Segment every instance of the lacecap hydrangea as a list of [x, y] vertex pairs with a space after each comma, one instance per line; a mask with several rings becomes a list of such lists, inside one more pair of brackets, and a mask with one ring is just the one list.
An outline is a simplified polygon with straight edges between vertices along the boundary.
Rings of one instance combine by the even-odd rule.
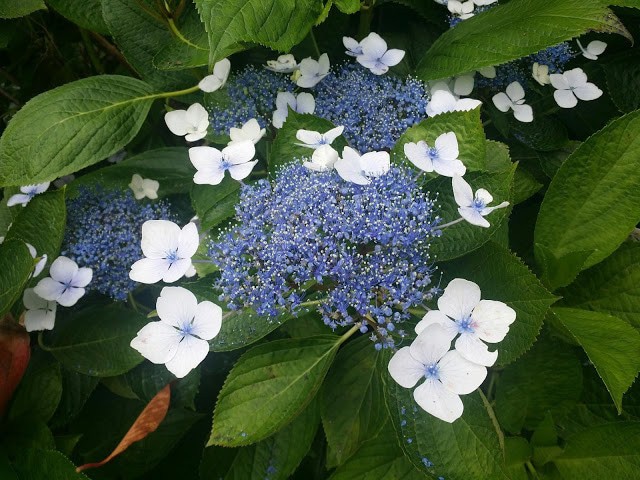
[[125, 300], [129, 292], [135, 288], [136, 283], [128, 277], [130, 266], [142, 256], [140, 244], [142, 223], [152, 219], [173, 219], [168, 202], [163, 200], [152, 203], [137, 201], [130, 190], [105, 190], [100, 187], [89, 188], [81, 187], [77, 196], [67, 201], [67, 224], [61, 254], [70, 258], [80, 265], [91, 268], [93, 272], [93, 280], [86, 289], [94, 290], [120, 301]]
[[227, 301], [230, 309], [253, 308], [260, 315], [273, 317], [285, 311], [297, 312], [303, 303], [316, 305], [326, 325], [334, 328], [364, 321], [378, 328], [377, 347], [394, 345], [390, 334], [398, 323], [409, 317], [409, 309], [432, 297], [434, 290], [430, 287], [433, 268], [429, 255], [429, 240], [438, 233], [433, 201], [414, 180], [415, 172], [395, 166], [385, 175], [372, 179], [370, 184], [362, 186], [344, 181], [335, 171], [313, 172], [300, 165], [292, 164], [281, 169], [272, 185], [265, 179], [251, 185], [243, 185], [236, 211], [237, 225], [222, 234], [210, 247], [211, 260], [221, 269], [217, 286], [223, 293], [220, 299]]

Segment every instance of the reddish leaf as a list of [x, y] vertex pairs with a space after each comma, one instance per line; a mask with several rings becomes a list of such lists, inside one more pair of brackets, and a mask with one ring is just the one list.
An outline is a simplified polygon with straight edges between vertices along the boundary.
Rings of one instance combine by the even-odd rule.
[[100, 462], [84, 464], [76, 468], [77, 473], [86, 469], [100, 467], [108, 462], [116, 456], [124, 452], [132, 444], [143, 439], [148, 435], [157, 429], [166, 416], [169, 407], [171, 395], [170, 384], [168, 384], [154, 396], [138, 417], [132, 426], [118, 445], [109, 456]]
[[4, 415], [6, 408], [28, 365], [30, 357], [30, 336], [23, 327], [15, 322], [10, 314], [8, 314], [0, 320], [0, 418]]

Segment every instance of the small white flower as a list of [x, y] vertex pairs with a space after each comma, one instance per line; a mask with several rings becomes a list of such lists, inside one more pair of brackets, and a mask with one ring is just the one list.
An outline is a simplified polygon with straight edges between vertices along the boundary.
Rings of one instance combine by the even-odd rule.
[[546, 65], [542, 65], [536, 62], [532, 65], [532, 76], [536, 82], [543, 86], [551, 83], [549, 73], [549, 67]]
[[252, 171], [258, 160], [251, 161], [255, 155], [255, 146], [251, 140], [238, 141], [230, 144], [221, 151], [214, 147], [204, 146], [193, 147], [189, 149], [189, 155], [191, 162], [197, 170], [194, 176], [194, 183], [199, 184], [217, 185], [221, 183], [227, 170], [233, 179], [237, 180], [241, 180], [247, 177]]
[[35, 196], [44, 192], [49, 188], [51, 182], [44, 182], [44, 183], [21, 186], [20, 189], [21, 193], [12, 195], [7, 202], [7, 206], [10, 207], [19, 204], [21, 204], [24, 208]]
[[343, 36], [343, 44], [347, 50], [345, 53], [350, 56], [356, 57], [363, 54], [362, 46], [358, 41], [351, 37]]
[[164, 287], [156, 304], [156, 308], [160, 321], [151, 322], [143, 327], [129, 345], [154, 364], [165, 364], [166, 368], [178, 378], [182, 378], [202, 362], [209, 352], [209, 341], [219, 334], [222, 322], [222, 309], [217, 305], [208, 301], [198, 303], [196, 297], [187, 289], [180, 287]]
[[500, 92], [492, 97], [494, 105], [502, 112], [506, 112], [510, 109], [513, 109], [514, 117], [521, 122], [533, 122], [533, 111], [530, 105], [525, 104], [525, 93], [523, 88], [519, 82], [515, 81], [508, 85], [505, 92]]
[[174, 110], [166, 113], [164, 118], [168, 128], [174, 134], [180, 136], [185, 136], [186, 141], [193, 142], [199, 140], [205, 137], [209, 123], [209, 118], [208, 113], [204, 107], [198, 103], [195, 103], [186, 110]]
[[231, 66], [230, 61], [226, 58], [217, 62], [214, 66], [212, 75], [205, 76], [199, 83], [198, 86], [202, 91], [209, 93], [216, 91], [225, 85], [229, 75]]
[[56, 179], [53, 183], [56, 188], [61, 188], [66, 185], [72, 182], [75, 178], [76, 177], [72, 174], [68, 174], [70, 175], [65, 175]]
[[157, 193], [159, 186], [159, 182], [155, 180], [150, 179], [146, 179], [142, 177], [138, 174], [133, 174], [130, 184], [128, 185], [134, 193], [134, 197], [138, 200], [145, 198], [154, 199], [159, 198]]
[[324, 145], [329, 145], [343, 133], [344, 128], [342, 125], [337, 127], [333, 128], [323, 134], [316, 131], [312, 131], [301, 129], [298, 130], [295, 137], [303, 143], [296, 143], [296, 145], [316, 149]]
[[465, 165], [458, 159], [459, 151], [457, 138], [454, 132], [449, 132], [439, 135], [434, 143], [435, 147], [431, 147], [424, 141], [420, 141], [416, 143], [411, 142], [404, 145], [404, 152], [408, 159], [418, 168], [426, 172], [435, 172], [441, 175], [451, 177], [455, 174], [463, 176], [466, 171]]
[[392, 378], [403, 388], [413, 388], [421, 379], [426, 380], [414, 390], [413, 395], [419, 406], [432, 415], [444, 421], [451, 423], [461, 416], [464, 408], [459, 395], [471, 393], [481, 385], [487, 374], [486, 367], [471, 362], [462, 357], [458, 351], [450, 349], [451, 337], [444, 327], [435, 323], [424, 329], [410, 346], [399, 349], [389, 361], [388, 370]]
[[[48, 258], [46, 254], [43, 254], [40, 258], [34, 267], [34, 271], [32, 277], [38, 277], [43, 270], [46, 264]], [[38, 256], [37, 252], [34, 246], [29, 243], [25, 243], [34, 261]]]
[[467, 98], [458, 99], [450, 91], [442, 89], [442, 90], [439, 89], [432, 92], [431, 98], [426, 108], [426, 112], [428, 116], [432, 117], [442, 113], [457, 111], [467, 111], [472, 110], [480, 106], [482, 102], [478, 100]]
[[46, 300], [55, 301], [65, 307], [73, 306], [85, 293], [85, 287], [92, 281], [92, 269], [87, 267], [79, 268], [76, 262], [64, 256], [60, 256], [51, 264], [49, 276], [39, 281], [34, 290], [37, 295]]
[[257, 120], [252, 118], [243, 124], [242, 128], [236, 128], [234, 127], [230, 128], [230, 141], [228, 145], [241, 142], [245, 140], [251, 140], [253, 144], [256, 144], [260, 139], [266, 135], [266, 129], [261, 128]]
[[386, 41], [376, 33], [372, 32], [360, 42], [362, 53], [356, 57], [356, 61], [376, 75], [381, 75], [387, 72], [391, 66], [395, 66], [404, 58], [405, 52], [399, 49], [388, 49]]
[[585, 101], [590, 101], [598, 98], [604, 93], [594, 84], [589, 82], [586, 75], [581, 68], [576, 68], [560, 74], [550, 74], [550, 80], [552, 85], [556, 90], [554, 93], [554, 98], [557, 104], [562, 108], [572, 108], [576, 106], [579, 99]]
[[278, 92], [276, 99], [276, 109], [273, 114], [272, 123], [275, 128], [281, 128], [288, 115], [289, 107], [294, 111], [298, 113], [303, 113], [312, 114], [315, 110], [315, 99], [310, 93], [304, 92], [300, 93], [296, 96], [290, 92]]
[[455, 343], [455, 349], [468, 361], [486, 366], [492, 366], [498, 358], [498, 351], [490, 352], [484, 342], [493, 343], [501, 342], [509, 331], [509, 327], [516, 320], [516, 313], [513, 309], [502, 302], [490, 300], [481, 300], [481, 292], [478, 285], [465, 279], [456, 278], [449, 283], [443, 294], [438, 300], [438, 310], [430, 310], [415, 327], [416, 333], [420, 334], [435, 323], [444, 327], [451, 340], [459, 335]]
[[191, 257], [196, 253], [199, 243], [198, 231], [195, 224], [189, 223], [181, 229], [177, 224], [167, 220], [148, 220], [142, 226], [141, 248], [145, 258], [137, 261], [131, 266], [129, 277], [133, 280], [141, 283], [152, 284], [162, 280], [167, 283], [175, 282], [183, 276], [192, 266]]
[[49, 301], [42, 298], [36, 294], [34, 288], [29, 288], [24, 291], [23, 298], [23, 303], [26, 309], [24, 320], [24, 325], [27, 332], [45, 330], [51, 330], [54, 328], [57, 305], [56, 301]]
[[448, 9], [450, 13], [457, 16], [461, 19], [467, 19], [473, 16], [475, 14], [473, 13], [475, 6], [473, 0], [462, 1], [456, 0], [449, 0], [447, 4]]
[[325, 52], [319, 58], [317, 61], [309, 57], [304, 59], [300, 62], [299, 69], [300, 75], [296, 78], [295, 83], [302, 88], [309, 88], [313, 87], [329, 74], [330, 64], [328, 56]]
[[342, 157], [337, 160], [334, 167], [342, 179], [354, 183], [361, 185], [366, 185], [371, 183], [371, 178], [382, 176], [388, 172], [390, 168], [390, 157], [388, 152], [381, 151], [379, 152], [368, 152], [361, 156], [357, 151], [350, 147], [344, 147]]
[[272, 71], [280, 73], [289, 73], [293, 72], [298, 69], [298, 65], [293, 55], [291, 54], [287, 54], [285, 55], [281, 55], [275, 60], [271, 60], [267, 61], [267, 65], [265, 68]]
[[452, 178], [453, 191], [455, 200], [458, 205], [458, 211], [462, 218], [473, 225], [487, 228], [491, 225], [484, 217], [496, 209], [507, 207], [510, 203], [506, 201], [496, 206], [490, 207], [486, 206], [494, 200], [491, 195], [486, 189], [478, 189], [474, 197], [471, 186], [459, 175], [454, 175]]
[[329, 145], [325, 144], [315, 149], [312, 155], [311, 162], [306, 161], [302, 165], [311, 170], [322, 172], [332, 170], [339, 157], [338, 152]]
[[591, 41], [585, 49], [579, 40], [576, 41], [584, 57], [591, 60], [597, 60], [599, 55], [601, 55], [605, 50], [607, 46], [607, 43], [597, 40]]
[[475, 83], [474, 76], [474, 72], [469, 74], [461, 75], [455, 78], [453, 82], [453, 92], [455, 95], [462, 96], [470, 95], [472, 93]]

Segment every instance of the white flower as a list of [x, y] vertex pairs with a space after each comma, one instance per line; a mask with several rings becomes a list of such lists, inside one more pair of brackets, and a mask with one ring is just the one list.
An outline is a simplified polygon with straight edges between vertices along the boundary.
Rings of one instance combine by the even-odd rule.
[[481, 101], [469, 98], [457, 99], [452, 93], [447, 90], [439, 90], [433, 91], [432, 92], [431, 98], [426, 108], [426, 112], [428, 116], [432, 117], [442, 113], [457, 111], [467, 111], [472, 110], [480, 106], [482, 103]]
[[208, 340], [212, 339], [219, 333], [222, 322], [222, 309], [217, 305], [208, 301], [198, 303], [196, 297], [187, 289], [180, 287], [164, 287], [156, 304], [156, 308], [160, 321], [155, 321], [145, 325], [129, 345], [151, 362], [157, 364], [165, 364], [166, 368], [178, 378], [182, 378], [203, 361], [209, 351]]
[[50, 182], [44, 182], [44, 183], [21, 186], [20, 189], [21, 193], [12, 195], [7, 202], [7, 206], [10, 207], [15, 205], [20, 204], [24, 207], [29, 203], [34, 196], [42, 193], [46, 191], [50, 186]]
[[204, 146], [193, 147], [189, 149], [189, 155], [191, 162], [197, 170], [194, 176], [194, 183], [199, 184], [217, 185], [221, 183], [224, 177], [224, 173], [228, 170], [232, 178], [236, 180], [241, 180], [247, 177], [252, 171], [258, 160], [251, 161], [255, 155], [255, 146], [251, 140], [238, 141], [230, 144], [221, 151], [214, 147]]
[[350, 56], [356, 57], [363, 54], [361, 43], [354, 39], [354, 38], [343, 36], [343, 44], [347, 50], [345, 53]]
[[92, 269], [87, 267], [79, 268], [76, 262], [64, 256], [60, 256], [51, 264], [49, 275], [51, 276], [40, 280], [34, 289], [35, 293], [43, 299], [56, 302], [65, 307], [73, 306], [85, 293], [85, 287], [92, 281]]
[[491, 195], [486, 189], [478, 189], [474, 197], [471, 186], [459, 175], [454, 175], [452, 178], [453, 191], [455, 200], [459, 207], [458, 211], [462, 218], [473, 225], [489, 228], [490, 224], [484, 217], [496, 209], [507, 207], [510, 203], [506, 201], [496, 206], [490, 207], [486, 206], [494, 200]]
[[576, 68], [560, 74], [551, 74], [550, 79], [551, 83], [556, 90], [554, 93], [554, 98], [557, 104], [563, 108], [572, 108], [576, 106], [579, 99], [585, 101], [590, 101], [598, 98], [604, 93], [595, 84], [589, 83], [586, 75], [581, 68]]
[[463, 405], [459, 395], [471, 393], [481, 385], [487, 374], [487, 368], [464, 359], [456, 350], [450, 350], [451, 335], [440, 324], [434, 324], [425, 329], [409, 346], [399, 349], [389, 361], [388, 370], [392, 378], [403, 388], [413, 388], [423, 377], [425, 381], [414, 390], [413, 395], [418, 405], [432, 415], [451, 424], [463, 414]]
[[162, 280], [167, 283], [175, 282], [188, 272], [192, 266], [191, 257], [196, 253], [199, 243], [198, 231], [194, 223], [189, 223], [181, 229], [177, 224], [166, 220], [148, 220], [142, 226], [141, 250], [146, 258], [137, 261], [133, 264], [128, 276], [133, 280], [141, 283], [152, 284]]
[[333, 169], [335, 164], [339, 158], [338, 152], [329, 145], [325, 144], [314, 150], [312, 155], [311, 162], [306, 161], [302, 164], [308, 169], [321, 172]]
[[475, 7], [473, 0], [462, 1], [456, 0], [449, 0], [447, 4], [448, 10], [453, 14], [464, 20], [470, 18], [475, 14], [473, 12]]
[[298, 113], [303, 113], [312, 114], [315, 110], [315, 99], [310, 93], [304, 92], [300, 93], [296, 96], [289, 92], [278, 92], [276, 99], [276, 109], [273, 114], [272, 124], [276, 128], [281, 128], [288, 115], [289, 107], [294, 111]]
[[49, 301], [42, 298], [36, 294], [33, 288], [29, 288], [24, 291], [23, 298], [23, 303], [26, 309], [24, 320], [24, 325], [27, 332], [45, 330], [51, 330], [54, 328], [57, 305], [56, 301]]
[[460, 96], [465, 96], [471, 94], [473, 90], [475, 82], [474, 79], [474, 73], [467, 74], [461, 75], [455, 78], [453, 84], [453, 94]]
[[173, 110], [165, 114], [165, 122], [172, 133], [179, 136], [185, 136], [186, 141], [193, 142], [199, 140], [205, 137], [209, 123], [208, 113], [204, 107], [198, 103], [195, 103], [186, 110]]
[[347, 181], [361, 185], [366, 185], [371, 183], [371, 178], [381, 176], [387, 173], [390, 168], [390, 157], [388, 152], [381, 151], [379, 152], [368, 152], [361, 156], [357, 151], [350, 147], [344, 147], [342, 157], [337, 160], [334, 166], [340, 177]]
[[597, 60], [599, 55], [601, 55], [605, 50], [607, 46], [607, 43], [597, 40], [591, 41], [585, 49], [579, 40], [576, 41], [584, 57], [591, 60]]
[[[43, 270], [46, 264], [48, 256], [45, 254], [40, 257], [40, 258], [34, 267], [33, 277], [38, 277]], [[34, 246], [29, 243], [25, 243], [31, 255], [34, 260], [38, 257], [37, 252]]]
[[333, 128], [323, 134], [316, 131], [312, 131], [301, 129], [298, 130], [295, 137], [303, 143], [296, 143], [296, 145], [316, 149], [324, 145], [329, 145], [343, 133], [344, 128], [342, 125], [337, 127]]
[[435, 141], [435, 146], [431, 147], [424, 141], [420, 141], [416, 143], [406, 143], [404, 146], [404, 152], [408, 159], [418, 168], [426, 172], [435, 172], [441, 175], [450, 177], [455, 174], [460, 175], [464, 175], [466, 171], [465, 165], [458, 159], [459, 151], [457, 139], [454, 132], [449, 132], [439, 135]]
[[362, 53], [356, 57], [356, 61], [376, 75], [381, 75], [387, 72], [391, 66], [395, 66], [404, 58], [405, 52], [399, 49], [388, 49], [386, 41], [376, 33], [372, 32], [360, 42]]
[[242, 128], [236, 128], [234, 127], [230, 128], [230, 141], [228, 144], [238, 143], [244, 140], [251, 140], [253, 144], [256, 144], [260, 139], [266, 135], [266, 129], [261, 128], [257, 120], [252, 118], [243, 124]]
[[508, 85], [505, 92], [500, 92], [492, 97], [494, 105], [502, 112], [506, 112], [511, 108], [517, 121], [524, 122], [533, 122], [533, 111], [531, 106], [524, 103], [525, 91], [519, 82], [515, 81]]
[[543, 86], [549, 84], [550, 84], [549, 69], [548, 65], [542, 65], [536, 62], [532, 65], [532, 76], [536, 82]]
[[489, 366], [494, 364], [498, 356], [498, 351], [490, 352], [484, 342], [497, 343], [503, 340], [508, 332], [510, 325], [516, 320], [516, 313], [513, 309], [502, 302], [489, 300], [481, 300], [481, 292], [478, 285], [467, 280], [456, 278], [449, 283], [443, 294], [438, 300], [438, 310], [430, 310], [416, 326], [415, 330], [419, 335], [433, 324], [438, 324], [444, 327], [451, 340], [459, 335], [455, 343], [455, 349], [467, 360], [480, 365]]
[[202, 91], [209, 93], [213, 92], [224, 86], [229, 76], [231, 65], [229, 60], [225, 58], [217, 62], [214, 66], [212, 75], [205, 76], [199, 83], [198, 86]]
[[302, 88], [309, 88], [313, 87], [329, 74], [330, 64], [328, 56], [325, 52], [319, 58], [317, 61], [309, 57], [304, 59], [300, 62], [299, 69], [300, 75], [296, 78], [295, 83]]
[[128, 185], [134, 193], [134, 197], [138, 200], [145, 198], [154, 199], [159, 198], [157, 193], [159, 186], [159, 182], [155, 180], [150, 179], [146, 179], [142, 177], [138, 174], [133, 174], [130, 184]]
[[288, 54], [284, 55], [280, 55], [276, 60], [271, 60], [267, 61], [267, 65], [265, 68], [272, 71], [280, 73], [290, 73], [297, 70], [298, 66], [297, 62], [292, 54]]

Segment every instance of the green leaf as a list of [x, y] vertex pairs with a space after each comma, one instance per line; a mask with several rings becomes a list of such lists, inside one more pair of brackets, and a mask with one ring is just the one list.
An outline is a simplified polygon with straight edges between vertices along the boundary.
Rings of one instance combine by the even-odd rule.
[[[405, 163], [411, 165], [404, 153], [404, 144], [411, 142], [425, 141], [428, 145], [433, 146], [436, 138], [442, 134], [453, 131], [458, 141], [459, 151], [459, 158], [465, 165], [469, 171], [486, 170], [485, 154], [487, 146], [480, 116], [480, 107], [466, 112], [449, 112], [425, 119], [404, 132], [391, 151], [392, 163]], [[424, 174], [432, 178], [436, 178], [436, 174]]]
[[97, 386], [99, 381], [98, 377], [92, 377], [85, 375], [66, 369], [61, 369], [62, 387], [62, 395], [54, 415], [51, 421], [51, 425], [55, 427], [61, 427], [66, 425], [79, 414], [86, 402]]
[[513, 189], [514, 193], [513, 203], [517, 204], [521, 203], [529, 198], [539, 191], [543, 186], [531, 172], [521, 164], [518, 164], [518, 167], [515, 172], [514, 179], [514, 185]]
[[57, 177], [74, 172], [99, 161], [118, 151], [135, 136], [145, 119], [154, 97], [150, 86], [144, 82], [128, 77], [113, 75], [102, 75], [72, 82], [39, 95], [29, 101], [10, 121], [0, 140], [0, 185], [24, 185], [53, 180]]
[[294, 2], [286, 0], [194, 0], [209, 36], [210, 55], [209, 60], [210, 65], [234, 53], [246, 48], [246, 43], [257, 43], [275, 50], [286, 52], [305, 38], [317, 19], [323, 13], [323, 3], [318, 0], [301, 0]]
[[192, 205], [201, 223], [201, 230], [206, 231], [235, 215], [235, 207], [239, 200], [240, 188], [241, 183], [233, 179], [227, 175], [219, 185], [192, 185], [191, 192], [191, 199]]
[[29, 449], [22, 453], [15, 463], [14, 466], [19, 475], [20, 480], [41, 480], [46, 478], [48, 480], [89, 480], [89, 477], [81, 473], [76, 472], [76, 466], [66, 457], [60, 452], [53, 450]]
[[18, 1], [12, 0], [2, 0], [0, 3], [0, 18], [9, 19], [22, 17], [41, 9], [47, 9], [44, 0], [22, 0]]
[[517, 435], [523, 428], [533, 430], [543, 421], [548, 411], [557, 419], [568, 412], [579, 400], [582, 389], [582, 368], [580, 359], [571, 348], [567, 348], [566, 344], [543, 337], [533, 345], [532, 349], [516, 362], [508, 366], [500, 375], [496, 390], [495, 407], [497, 417], [504, 429]]
[[640, 92], [635, 87], [640, 81], [640, 54], [634, 49], [629, 49], [609, 60], [602, 66], [606, 76], [606, 81], [608, 92], [612, 100], [620, 111], [625, 113], [633, 111], [640, 108]]
[[482, 298], [505, 302], [516, 311], [517, 316], [506, 337], [498, 346], [499, 353], [497, 365], [505, 365], [515, 360], [531, 347], [541, 328], [545, 314], [556, 298], [546, 290], [537, 278], [521, 260], [509, 251], [491, 242], [464, 258], [442, 265], [442, 269], [450, 278], [459, 277], [471, 280], [481, 286]]
[[357, 13], [360, 9], [360, 0], [333, 0], [334, 5], [339, 9], [342, 13], [349, 14]]
[[147, 322], [145, 317], [137, 313], [114, 304], [114, 305], [91, 307], [69, 315], [66, 319], [56, 319], [56, 327], [50, 334], [43, 336], [46, 347], [67, 369], [90, 376], [103, 377], [119, 375], [139, 364], [144, 358], [129, 345], [136, 334]]
[[110, 33], [102, 16], [101, 0], [47, 0], [47, 3], [57, 12], [72, 22], [83, 28], [99, 33], [106, 34]]
[[623, 479], [629, 479], [636, 478], [640, 467], [640, 451], [638, 447], [638, 438], [640, 438], [640, 422], [616, 422], [609, 424], [593, 427], [573, 435], [567, 439], [563, 454], [554, 460], [554, 464], [564, 479], [599, 480], [604, 478]]
[[627, 242], [622, 244], [620, 248], [602, 262], [581, 273], [573, 283], [559, 292], [563, 296], [562, 305], [607, 313], [626, 321], [637, 328], [640, 328], [640, 244], [632, 242]]
[[557, 307], [552, 309], [559, 320], [569, 331], [583, 348], [607, 387], [620, 414], [622, 410], [622, 396], [629, 388], [640, 370], [640, 333], [624, 321], [604, 313], [561, 307]]
[[33, 198], [25, 207], [20, 210], [5, 238], [9, 239], [14, 238], [30, 244], [35, 248], [39, 257], [47, 253], [50, 263], [58, 255], [63, 238], [66, 219], [66, 209], [63, 189], [55, 191], [48, 192]]
[[362, 442], [371, 438], [379, 431], [385, 416], [381, 387], [377, 369], [379, 352], [374, 349], [369, 337], [363, 336], [346, 345], [338, 354], [324, 384], [321, 397], [321, 414], [328, 445], [327, 469], [343, 464], [359, 447]]
[[416, 73], [422, 80], [434, 80], [474, 71], [483, 67], [499, 65], [537, 52], [546, 48], [578, 36], [590, 30], [622, 34], [631, 40], [630, 35], [615, 16], [600, 0], [567, 0], [560, 2], [551, 2], [547, 0], [512, 0], [508, 4], [498, 5], [457, 25], [440, 36], [419, 62]]
[[179, 19], [175, 20], [174, 38], [153, 57], [153, 65], [160, 70], [179, 70], [206, 65], [208, 64], [209, 54], [208, 36], [198, 14], [194, 4], [189, 3]]
[[520, 122], [514, 119], [510, 119], [511, 129], [515, 137], [522, 143], [528, 147], [538, 151], [548, 152], [564, 148], [569, 142], [567, 129], [564, 124], [558, 117], [554, 116], [540, 114], [535, 116], [533, 122]]
[[242, 356], [231, 371], [219, 395], [213, 418], [213, 427], [208, 445], [239, 446], [251, 444], [263, 439], [274, 433], [290, 422], [313, 399], [325, 376], [340, 344], [340, 337], [327, 335], [304, 338], [273, 341], [253, 348]]
[[535, 229], [535, 254], [541, 268], [543, 280], [553, 289], [569, 284], [580, 271], [598, 263], [615, 251], [633, 229], [640, 218], [640, 191], [637, 187], [640, 182], [640, 171], [637, 167], [637, 159], [640, 154], [640, 111], [619, 118], [591, 137], [569, 156], [560, 168], [550, 184], [541, 207]]
[[30, 277], [34, 267], [34, 261], [30, 254], [28, 249], [22, 241], [16, 240], [7, 240], [0, 244], [0, 317], [4, 315], [11, 307], [21, 294], [24, 287]]

